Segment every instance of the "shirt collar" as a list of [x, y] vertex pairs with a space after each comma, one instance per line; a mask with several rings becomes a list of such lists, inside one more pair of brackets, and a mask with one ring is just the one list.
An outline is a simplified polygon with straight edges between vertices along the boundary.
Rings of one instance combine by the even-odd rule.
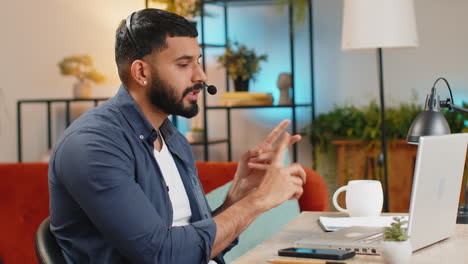
[[[128, 91], [126, 87], [122, 84], [119, 89], [117, 93], [113, 98], [114, 103], [118, 108], [132, 128], [135, 133], [139, 138], [141, 140], [145, 140], [152, 145], [157, 138], [158, 134], [156, 130], [148, 120], [143, 113], [138, 105]], [[167, 143], [175, 132], [175, 128], [170, 121], [166, 118], [159, 129]]]

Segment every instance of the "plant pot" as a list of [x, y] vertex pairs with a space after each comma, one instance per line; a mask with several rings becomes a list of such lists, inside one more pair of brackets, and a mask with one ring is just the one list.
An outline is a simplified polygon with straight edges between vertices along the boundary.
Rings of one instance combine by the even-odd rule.
[[87, 99], [91, 98], [92, 88], [91, 82], [87, 80], [83, 80], [85, 81], [80, 81], [74, 84], [73, 87], [73, 97], [76, 99]]
[[382, 252], [382, 256], [385, 263], [390, 264], [409, 264], [411, 259], [412, 251], [410, 240], [404, 241], [383, 241], [381, 246]]
[[249, 83], [250, 79], [244, 80], [242, 78], [238, 78], [234, 80], [234, 85], [235, 91], [240, 92], [245, 91], [243, 92], [247, 92], [249, 87]]

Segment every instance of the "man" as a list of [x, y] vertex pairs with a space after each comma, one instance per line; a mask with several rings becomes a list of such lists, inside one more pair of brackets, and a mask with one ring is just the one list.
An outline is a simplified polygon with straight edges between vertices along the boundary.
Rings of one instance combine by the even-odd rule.
[[54, 149], [49, 166], [49, 180], [51, 215], [51, 229], [57, 240], [68, 263], [213, 263], [224, 263], [223, 256], [236, 238], [250, 223], [262, 213], [302, 194], [302, 186], [305, 180], [305, 173], [298, 163], [283, 168], [282, 161], [285, 149], [300, 139], [299, 135], [291, 136], [285, 133], [276, 148], [272, 146], [290, 121], [284, 121], [267, 137], [265, 141], [242, 156], [231, 188], [223, 205], [212, 213], [208, 206], [196, 174], [196, 168], [190, 146], [186, 140], [166, 118], [171, 114], [192, 118], [198, 111], [197, 99], [200, 89], [198, 85], [207, 79], [198, 62], [201, 56], [195, 27], [188, 21], [178, 15], [155, 9], [145, 9], [132, 14], [118, 27], [116, 35], [116, 61], [120, 78], [123, 84], [117, 94], [107, 102], [83, 115], [69, 127]]

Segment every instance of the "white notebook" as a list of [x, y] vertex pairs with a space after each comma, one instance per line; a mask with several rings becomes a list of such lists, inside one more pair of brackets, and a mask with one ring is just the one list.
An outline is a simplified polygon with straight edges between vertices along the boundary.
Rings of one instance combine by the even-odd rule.
[[329, 232], [338, 230], [347, 227], [356, 226], [379, 227], [385, 227], [390, 226], [393, 221], [393, 217], [399, 217], [402, 221], [404, 220], [408, 221], [408, 216], [398, 216], [393, 215], [389, 216], [367, 217], [319, 217], [318, 221], [323, 230]]

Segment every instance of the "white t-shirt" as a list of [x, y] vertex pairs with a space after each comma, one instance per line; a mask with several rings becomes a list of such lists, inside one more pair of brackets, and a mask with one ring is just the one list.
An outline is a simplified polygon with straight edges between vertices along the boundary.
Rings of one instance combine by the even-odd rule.
[[174, 160], [165, 143], [164, 139], [161, 136], [162, 142], [162, 148], [160, 152], [154, 149], [154, 155], [159, 166], [162, 174], [167, 185], [169, 189], [169, 196], [172, 204], [173, 212], [173, 221], [172, 226], [179, 226], [186, 225], [190, 224], [190, 219], [192, 215], [189, 200], [184, 186], [182, 180]]
[[[162, 146], [161, 151], [154, 150], [154, 155], [157, 162], [159, 166], [164, 179], [169, 189], [169, 195], [171, 202], [173, 210], [173, 221], [172, 226], [178, 226], [189, 225], [192, 214], [188, 197], [179, 172], [176, 165], [174, 160], [166, 145], [163, 137], [158, 133], [162, 140]], [[216, 264], [216, 262], [211, 260], [208, 264]]]

